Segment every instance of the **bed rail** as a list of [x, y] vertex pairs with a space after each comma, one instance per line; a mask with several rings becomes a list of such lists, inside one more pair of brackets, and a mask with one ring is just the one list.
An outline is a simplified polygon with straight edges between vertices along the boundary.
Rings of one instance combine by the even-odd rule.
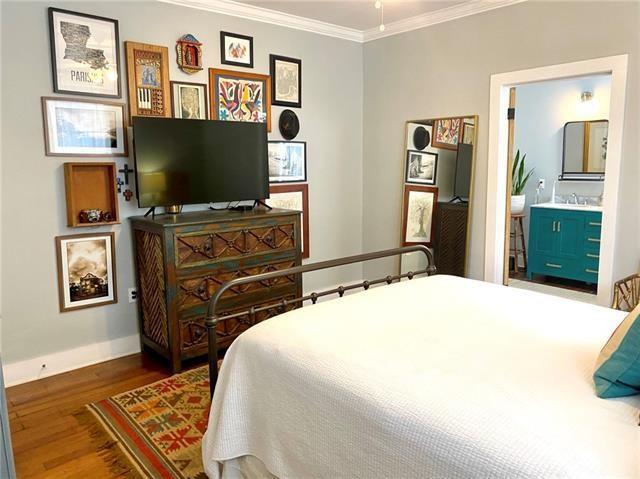
[[[348, 291], [361, 288], [366, 291], [372, 286], [385, 283], [389, 284], [406, 278], [410, 280], [415, 276], [424, 274], [431, 275], [436, 272], [432, 251], [423, 245], [413, 245], [330, 260], [239, 278], [223, 283], [216, 291], [210, 300], [205, 320], [208, 337], [208, 356], [211, 399], [214, 392], [218, 376], [218, 369], [217, 364], [218, 354], [216, 326], [219, 321], [249, 315], [252, 323], [255, 322], [255, 315], [259, 312], [278, 307], [285, 313], [287, 306], [294, 304], [301, 304], [308, 300], [314, 305], [320, 297], [336, 294], [341, 298]], [[400, 255], [414, 252], [421, 252], [427, 257], [427, 267], [414, 272], [400, 273], [373, 280], [366, 280], [344, 286], [339, 286], [319, 292], [314, 292], [291, 299], [283, 299], [279, 302], [257, 307], [253, 306], [245, 310], [228, 314], [217, 314], [218, 302], [226, 291], [235, 287], [255, 282], [262, 282], [272, 280], [280, 277], [300, 274]]]

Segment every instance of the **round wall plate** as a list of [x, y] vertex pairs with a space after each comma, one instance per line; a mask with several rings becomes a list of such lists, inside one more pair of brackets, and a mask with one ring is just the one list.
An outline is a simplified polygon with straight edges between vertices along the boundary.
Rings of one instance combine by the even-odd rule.
[[413, 140], [414, 146], [416, 150], [422, 150], [428, 146], [430, 142], [430, 135], [428, 130], [421, 126], [414, 129]]
[[279, 129], [281, 134], [284, 139], [288, 140], [292, 140], [296, 137], [299, 132], [300, 127], [299, 120], [297, 116], [293, 111], [289, 109], [282, 110], [279, 120]]

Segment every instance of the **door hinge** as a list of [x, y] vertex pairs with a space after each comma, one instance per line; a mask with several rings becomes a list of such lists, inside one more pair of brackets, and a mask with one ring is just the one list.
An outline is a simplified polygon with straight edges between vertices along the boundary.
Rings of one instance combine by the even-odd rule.
[[508, 120], [512, 120], [515, 119], [515, 108], [508, 108], [507, 113], [507, 118]]

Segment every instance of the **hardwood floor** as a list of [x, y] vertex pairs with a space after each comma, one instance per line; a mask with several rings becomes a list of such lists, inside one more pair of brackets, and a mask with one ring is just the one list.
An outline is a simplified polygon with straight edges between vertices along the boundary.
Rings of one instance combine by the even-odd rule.
[[125, 357], [9, 388], [7, 394], [11, 434], [18, 478], [73, 478], [92, 479], [113, 477], [96, 451], [85, 428], [81, 427], [72, 414], [86, 404], [169, 377], [168, 370], [159, 361], [140, 354]]

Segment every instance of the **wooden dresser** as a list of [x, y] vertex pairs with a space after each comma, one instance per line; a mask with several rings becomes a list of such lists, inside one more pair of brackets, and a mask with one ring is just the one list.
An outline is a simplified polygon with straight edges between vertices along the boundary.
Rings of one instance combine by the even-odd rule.
[[[180, 372], [183, 360], [207, 354], [207, 337], [204, 318], [209, 300], [220, 284], [235, 278], [301, 265], [300, 212], [273, 209], [269, 211], [257, 210], [246, 212], [216, 211], [202, 211], [152, 217], [132, 217], [136, 262], [140, 327], [143, 349], [150, 349], [169, 359], [172, 372]], [[221, 305], [223, 313], [237, 311], [252, 305], [267, 305], [274, 302], [274, 309], [258, 313], [256, 323], [282, 312], [276, 303], [284, 298], [290, 299], [302, 293], [301, 275], [277, 278], [269, 283], [254, 283], [229, 291]], [[219, 347], [225, 348], [243, 331], [253, 325], [248, 316], [222, 322], [218, 324]]]
[[461, 203], [439, 202], [436, 212], [435, 223], [434, 257], [438, 274], [443, 274], [464, 277], [465, 273], [467, 246], [468, 203]]

